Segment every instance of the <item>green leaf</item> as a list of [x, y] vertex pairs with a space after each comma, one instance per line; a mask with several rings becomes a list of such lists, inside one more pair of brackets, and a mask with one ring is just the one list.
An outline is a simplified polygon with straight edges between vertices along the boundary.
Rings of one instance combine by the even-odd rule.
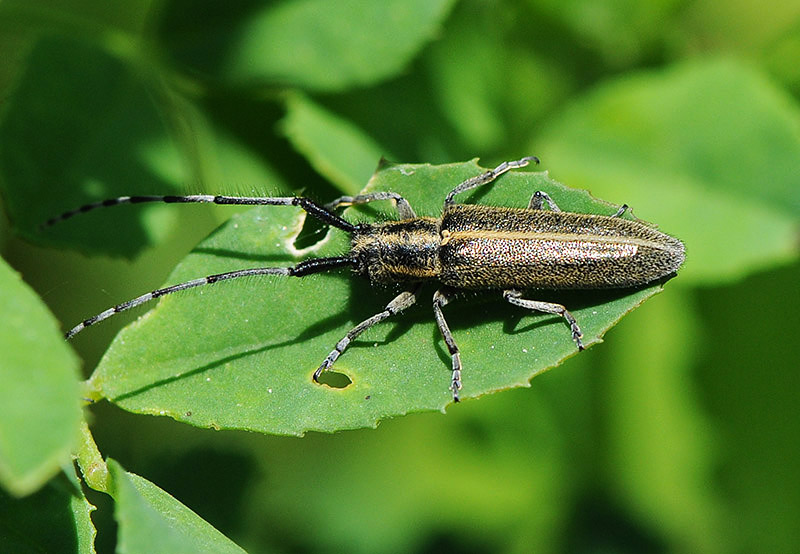
[[736, 62], [712, 60], [684, 64], [667, 71], [620, 78], [584, 97], [554, 119], [536, 140], [542, 158], [561, 178], [586, 187], [603, 197], [630, 204], [636, 213], [646, 214], [669, 232], [686, 241], [687, 261], [682, 281], [686, 283], [717, 283], [739, 278], [748, 273], [791, 261], [797, 257], [797, 232], [800, 215], [800, 187], [796, 186], [800, 169], [800, 112], [796, 104], [762, 75]]
[[[344, 272], [291, 279], [272, 277], [239, 280], [163, 298], [158, 307], [119, 334], [91, 379], [104, 396], [129, 411], [166, 415], [196, 425], [298, 435], [310, 430], [330, 431], [376, 425], [380, 419], [420, 410], [441, 410], [453, 400], [449, 387], [450, 360], [428, 306], [435, 287], [424, 288], [418, 307], [368, 331], [340, 358], [334, 369], [347, 375], [353, 384], [339, 389], [315, 384], [310, 377], [335, 344], [355, 324], [381, 310], [397, 291], [372, 287]], [[496, 293], [476, 302], [466, 298], [447, 307], [445, 311], [463, 355], [465, 398], [527, 384], [530, 378], [578, 352], [562, 319], [512, 308]], [[293, 265], [300, 257], [333, 255], [347, 251], [347, 237], [336, 230], [307, 252], [293, 251], [292, 242], [304, 219], [296, 210], [270, 207], [239, 214], [205, 241], [179, 265], [169, 279], [170, 284], [241, 267]], [[405, 196], [420, 215], [438, 215], [446, 192], [466, 178], [482, 172], [473, 162], [441, 166], [396, 164], [378, 171], [367, 190], [396, 190]], [[504, 176], [494, 187], [474, 194], [471, 199], [498, 205], [525, 206], [534, 190], [547, 190], [566, 210], [612, 214], [615, 207], [552, 181], [543, 173], [512, 172]], [[661, 288], [654, 286], [640, 290], [538, 295], [534, 297], [565, 302], [582, 325], [587, 345], [592, 343], [621, 316]], [[364, 219], [375, 212], [371, 206], [359, 215], [346, 212], [346, 217]]]
[[[471, 551], [461, 545], [507, 544], [510, 529], [517, 530], [512, 539], [520, 552], [551, 552], [564, 530], [552, 523], [568, 516], [569, 504], [564, 501], [575, 495], [575, 483], [582, 480], [576, 471], [583, 458], [574, 455], [575, 436], [567, 433], [547, 389], [555, 385], [550, 375], [532, 387], [460, 405], [445, 417], [435, 414], [385, 422], [376, 430], [361, 430], [329, 436], [309, 436], [301, 441], [273, 443], [269, 440], [256, 441], [251, 455], [259, 461], [261, 478], [249, 482], [250, 509], [262, 514], [280, 514], [269, 532], [276, 547], [283, 544], [276, 528], [296, 528], [308, 519], [308, 513], [325, 514], [315, 519], [312, 531], [293, 538], [296, 550], [310, 552], [342, 551], [367, 553], [378, 552]], [[428, 548], [432, 536], [447, 536], [441, 548]], [[574, 374], [575, 366], [558, 373]], [[572, 382], [560, 380], [567, 389]], [[588, 436], [586, 425], [580, 431]]]
[[289, 94], [286, 102], [287, 114], [282, 123], [283, 132], [296, 149], [303, 154], [318, 172], [340, 188], [345, 194], [354, 195], [359, 192], [375, 170], [376, 161], [384, 157], [392, 158], [388, 152], [352, 123], [330, 112], [307, 97], [299, 93]]
[[285, 84], [320, 91], [334, 91], [371, 84], [396, 74], [404, 68], [425, 43], [434, 36], [455, 0], [388, 0], [380, 2], [365, 0], [350, 0], [334, 2], [323, 0], [292, 0], [266, 6], [239, 25], [237, 36], [228, 46], [226, 59], [220, 65], [224, 78], [237, 85]]
[[800, 275], [800, 262], [779, 270], [758, 274], [732, 286], [715, 288], [696, 296], [705, 331], [700, 337], [695, 367], [705, 413], [711, 419], [717, 439], [714, 444], [720, 460], [714, 468], [714, 491], [726, 491], [725, 498], [727, 510], [720, 527], [739, 552], [780, 552], [797, 551], [800, 544], [800, 533], [794, 516], [800, 509], [800, 477], [794, 462], [800, 458], [800, 405], [797, 401], [800, 379], [796, 361], [800, 358], [800, 342], [797, 337], [800, 295], [796, 294]]
[[206, 552], [213, 553], [235, 552], [240, 553], [244, 551], [203, 519], [166, 492], [144, 478], [125, 471], [116, 461], [109, 459], [108, 465], [115, 487], [114, 497], [116, 501], [115, 517], [119, 525], [119, 531], [117, 551], [121, 553], [168, 552], [173, 554]]
[[[800, 6], [792, 0], [778, 0], [771, 3], [769, 10], [763, 10], [761, 4], [748, 2], [736, 3], [722, 3], [711, 1], [702, 1], [692, 5], [684, 4], [680, 20], [680, 26], [676, 28], [670, 26], [666, 29], [673, 40], [680, 39], [671, 45], [673, 49], [677, 46], [681, 49], [683, 55], [697, 55], [697, 45], [702, 43], [704, 52], [724, 52], [728, 55], [734, 54], [744, 59], [754, 61], [767, 61], [763, 55], [767, 51], [780, 45], [782, 40], [796, 41], [798, 37], [798, 27], [800, 12]], [[794, 62], [790, 71], [795, 74], [798, 65]], [[680, 34], [675, 35], [675, 29]], [[674, 55], [679, 53], [673, 50]]]
[[[25, 69], [13, 92], [0, 126], [0, 190], [16, 229], [29, 239], [101, 253], [131, 257], [147, 245], [163, 241], [180, 224], [199, 228], [214, 210], [196, 210], [198, 219], [187, 221], [188, 214], [163, 205], [93, 211], [89, 217], [75, 217], [41, 230], [39, 225], [66, 211], [109, 198], [141, 194], [178, 194], [199, 193], [197, 181], [213, 183], [217, 193], [253, 195], [252, 186], [242, 187], [243, 183], [258, 186], [261, 193], [276, 194], [284, 191], [283, 180], [255, 151], [185, 98], [168, 89], [157, 75], [157, 65], [151, 73], [141, 73], [130, 60], [115, 58], [96, 47], [65, 39], [42, 39], [26, 59]], [[98, 229], [114, 229], [112, 235]], [[142, 48], [134, 42], [129, 49]]]
[[77, 547], [76, 551], [79, 553], [95, 553], [94, 544], [96, 536], [96, 530], [91, 518], [91, 514], [96, 508], [86, 498], [82, 493], [70, 496], [70, 510], [74, 521], [77, 541]]
[[[589, 48], [597, 52], [605, 63], [613, 67], [630, 65], [645, 58], [664, 42], [670, 39], [674, 40], [675, 29], [672, 20], [677, 7], [681, 4], [679, 0], [656, 0], [648, 2], [639, 2], [635, 0], [539, 0], [529, 3], [555, 20], [550, 26], [565, 27], [561, 32], [567, 36], [574, 36], [582, 49]], [[585, 53], [579, 58], [589, 58]]]
[[36, 493], [21, 499], [13, 498], [0, 489], [0, 552], [25, 553], [58, 552], [84, 554], [93, 553], [96, 531], [91, 520], [91, 513], [96, 509], [85, 497], [75, 476], [73, 467], [65, 468], [66, 474], [59, 475]]
[[0, 311], [3, 315], [3, 324], [0, 328], [0, 456], [0, 483], [15, 495], [23, 495], [33, 492], [54, 475], [69, 458], [70, 451], [76, 442], [81, 417], [77, 359], [62, 337], [55, 320], [35, 294], [5, 262], [0, 259]]
[[[8, 214], [19, 233], [32, 240], [43, 240], [39, 227], [51, 217], [98, 199], [155, 191], [161, 194], [180, 192], [188, 180], [188, 173], [153, 98], [164, 100], [166, 94], [155, 79], [149, 81], [120, 60], [97, 48], [71, 39], [47, 38], [39, 40], [26, 59], [26, 67], [5, 103], [0, 130], [0, 188]], [[99, 252], [130, 255], [154, 240], [152, 233], [163, 233], [167, 225], [145, 227], [138, 215], [115, 211], [96, 214], [95, 226], [75, 225], [70, 220], [46, 232], [48, 243]], [[125, 230], [112, 240], [104, 233], [98, 233], [96, 227]], [[162, 209], [166, 222], [175, 218]]]
[[[548, 60], [533, 41], [539, 34], [529, 34], [532, 14], [520, 4], [503, 4], [502, 25], [486, 24], [497, 16], [498, 4], [477, 1], [469, 6], [461, 5], [448, 20], [446, 33], [429, 48], [425, 55], [426, 76], [431, 82], [434, 102], [450, 127], [457, 131], [464, 148], [469, 152], [503, 152], [505, 148], [519, 148], [519, 136], [526, 136], [542, 117], [552, 112], [554, 105], [570, 95], [574, 85], [566, 67], [554, 60]], [[435, 123], [430, 105], [432, 99], [425, 95], [418, 104], [417, 125]], [[417, 141], [430, 139], [443, 131], [439, 129], [429, 130], [419, 128]], [[403, 104], [409, 103], [412, 98], [404, 95]], [[396, 107], [389, 112], [395, 117]], [[524, 33], [527, 41], [519, 41]]]

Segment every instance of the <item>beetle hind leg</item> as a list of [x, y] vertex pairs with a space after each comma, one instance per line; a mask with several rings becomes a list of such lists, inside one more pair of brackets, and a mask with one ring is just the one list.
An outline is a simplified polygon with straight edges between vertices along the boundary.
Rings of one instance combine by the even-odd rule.
[[386, 191], [375, 192], [353, 196], [342, 196], [323, 206], [332, 212], [341, 207], [364, 204], [375, 201], [386, 200], [394, 200], [397, 211], [401, 219], [410, 219], [418, 217], [407, 200], [397, 193]]
[[622, 204], [620, 207], [611, 217], [621, 217], [625, 212], [630, 210], [630, 206], [627, 204]]
[[[527, 208], [533, 210], [543, 210], [546, 203], [550, 210], [554, 212], [560, 212], [562, 211], [552, 198], [546, 192], [539, 190], [532, 195]], [[610, 216], [615, 218], [622, 217], [626, 211], [630, 211], [630, 206], [627, 204], [622, 204], [615, 213]]]
[[563, 305], [526, 299], [522, 298], [522, 293], [517, 290], [504, 290], [503, 295], [504, 299], [513, 305], [519, 306], [528, 309], [551, 314], [558, 315], [564, 318], [570, 327], [572, 333], [572, 337], [576, 344], [579, 350], [583, 350], [584, 346], [581, 339], [583, 335], [574, 317]]

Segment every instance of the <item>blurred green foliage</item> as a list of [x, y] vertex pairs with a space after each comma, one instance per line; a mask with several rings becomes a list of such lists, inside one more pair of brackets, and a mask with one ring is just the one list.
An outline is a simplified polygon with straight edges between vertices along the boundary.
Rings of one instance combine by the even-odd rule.
[[[529, 154], [538, 154], [554, 179], [613, 203], [630, 203], [638, 216], [687, 241], [686, 270], [609, 333], [606, 341], [534, 380], [531, 386], [462, 403], [442, 414], [417, 414], [381, 423], [380, 428], [294, 438], [202, 430], [166, 419], [135, 416], [105, 402], [85, 410], [100, 451], [74, 420], [74, 361], [56, 345], [58, 335], [38, 298], [4, 265], [0, 382], [15, 401], [0, 407], [0, 551], [93, 551], [150, 549], [177, 544], [193, 551], [235, 549], [217, 530], [248, 551], [481, 552], [788, 552], [800, 550], [800, 411], [798, 255], [800, 206], [800, 4], [784, 0], [764, 6], [752, 0], [635, 2], [626, 0], [286, 1], [138, 0], [116, 4], [94, 0], [6, 0], [0, 4], [0, 200], [7, 218], [0, 223], [0, 253], [65, 326], [162, 284], [178, 260], [235, 210], [208, 206], [116, 208], [39, 231], [41, 221], [86, 202], [123, 194], [202, 192], [282, 195], [300, 193], [325, 200], [363, 187], [383, 155], [401, 163], [448, 163], [480, 157], [483, 166]], [[115, 333], [133, 318], [122, 314], [72, 342], [89, 377]], [[256, 312], [282, 297], [273, 284], [246, 307]], [[84, 481], [79, 481], [65, 449], [75, 447]], [[58, 425], [36, 432], [45, 412], [51, 408]], [[521, 205], [532, 191], [516, 191]]]

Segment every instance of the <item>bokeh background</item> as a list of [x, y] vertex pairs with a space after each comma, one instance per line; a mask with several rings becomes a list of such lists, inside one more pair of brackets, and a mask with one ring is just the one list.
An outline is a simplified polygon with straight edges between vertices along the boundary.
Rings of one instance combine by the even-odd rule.
[[[41, 296], [64, 327], [160, 284], [178, 261], [232, 212], [229, 208], [160, 206], [98, 215], [93, 226], [40, 233], [35, 226], [55, 214], [88, 201], [130, 193], [303, 193], [323, 200], [361, 189], [383, 156], [393, 161], [444, 163], [480, 157], [483, 166], [535, 153], [553, 178], [612, 202], [631, 204], [636, 215], [685, 240], [689, 258], [682, 274], [608, 333], [606, 341], [533, 380], [532, 386], [462, 403], [443, 413], [414, 414], [382, 423], [378, 428], [294, 438], [197, 429], [162, 418], [131, 415], [105, 402], [89, 408], [99, 450], [163, 488], [250, 552], [800, 552], [800, 347], [800, 264], [800, 4], [793, 1], [601, 0], [242, 1], [134, 0], [119, 4], [96, 0], [0, 2], [0, 181], [4, 216], [0, 221], [0, 253]], [[88, 377], [116, 331], [133, 317], [122, 316], [73, 343]], [[86, 490], [94, 505], [98, 552], [114, 550], [116, 529], [110, 499]]]

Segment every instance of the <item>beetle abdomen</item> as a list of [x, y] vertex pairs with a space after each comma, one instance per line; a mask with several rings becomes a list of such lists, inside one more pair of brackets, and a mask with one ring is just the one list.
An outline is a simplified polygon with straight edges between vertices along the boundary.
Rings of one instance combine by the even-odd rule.
[[449, 286], [466, 289], [511, 288], [583, 289], [590, 288], [618, 288], [642, 285], [676, 272], [684, 260], [684, 248], [681, 242], [642, 223], [615, 217], [537, 210], [464, 205], [452, 205], [445, 209], [441, 228], [442, 240], [439, 248], [440, 262], [440, 281]]

